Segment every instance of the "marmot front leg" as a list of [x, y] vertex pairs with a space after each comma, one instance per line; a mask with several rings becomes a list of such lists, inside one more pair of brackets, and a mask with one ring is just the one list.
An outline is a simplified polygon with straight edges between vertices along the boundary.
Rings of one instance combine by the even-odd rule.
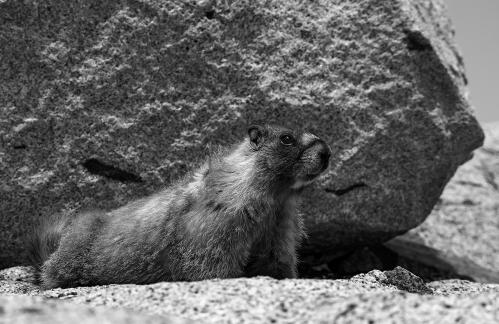
[[[244, 276], [244, 267], [249, 257], [251, 248], [253, 232], [258, 229], [249, 227], [247, 231], [242, 231], [234, 227], [234, 222], [226, 219], [225, 222], [221, 222], [214, 232], [202, 232], [207, 230], [202, 226], [192, 230], [191, 234], [190, 245], [184, 247], [181, 251], [183, 255], [183, 264], [184, 272], [190, 274], [190, 280], [202, 280], [214, 278], [232, 278]], [[206, 216], [205, 214], [204, 219], [208, 219], [214, 215]]]
[[276, 226], [274, 234], [270, 243], [270, 247], [260, 245], [255, 247], [255, 255], [253, 255], [252, 262], [247, 266], [246, 276], [269, 276], [278, 279], [293, 278], [297, 278], [297, 262], [296, 249], [301, 238], [301, 227], [295, 219], [287, 219]]
[[289, 244], [279, 244], [282, 242], [274, 242], [277, 244], [272, 244], [271, 250], [267, 250], [266, 253], [257, 253], [253, 255], [245, 270], [245, 275], [249, 277], [258, 276], [269, 276], [276, 279], [295, 278], [297, 277], [297, 273], [296, 266], [297, 260], [295, 252], [291, 250]]
[[280, 236], [276, 238], [273, 245], [268, 258], [266, 268], [269, 276], [278, 279], [293, 278], [297, 278], [297, 267], [296, 244], [296, 239], [292, 233], [287, 232], [276, 234]]
[[272, 252], [268, 260], [267, 269], [268, 275], [276, 279], [297, 278], [297, 261], [296, 254], [290, 251], [287, 251], [287, 247], [281, 247], [281, 249], [277, 248], [276, 250]]

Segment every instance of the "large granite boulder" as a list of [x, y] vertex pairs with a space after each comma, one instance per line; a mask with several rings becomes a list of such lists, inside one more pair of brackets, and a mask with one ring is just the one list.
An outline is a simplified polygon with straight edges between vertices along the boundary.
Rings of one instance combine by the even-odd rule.
[[302, 254], [338, 251], [350, 246], [383, 241], [420, 224], [431, 211], [448, 179], [482, 142], [483, 134], [465, 98], [465, 79], [461, 58], [452, 40], [452, 28], [444, 13], [442, 0], [394, 1], [360, 0], [330, 1], [202, 1], [106, 1], [6, 0], [0, 2], [0, 200], [0, 268], [26, 262], [22, 237], [34, 222], [56, 211], [86, 207], [112, 208], [159, 189], [192, 168], [205, 153], [207, 145], [227, 144], [241, 139], [248, 123], [260, 120], [308, 129], [323, 136], [335, 150], [330, 172], [306, 192], [303, 209], [310, 235]]

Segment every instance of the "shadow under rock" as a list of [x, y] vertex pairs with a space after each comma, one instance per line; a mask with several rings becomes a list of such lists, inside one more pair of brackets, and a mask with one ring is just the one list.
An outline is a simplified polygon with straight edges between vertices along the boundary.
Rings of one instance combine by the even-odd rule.
[[307, 264], [301, 264], [299, 270], [300, 278], [331, 279], [347, 279], [359, 274], [366, 273], [372, 270], [379, 270], [384, 271], [391, 270], [399, 266], [409, 271], [422, 279], [426, 282], [449, 279], [457, 279], [482, 282], [499, 282], [499, 275], [490, 272], [487, 277], [482, 275], [486, 270], [473, 263], [473, 267], [469, 267], [468, 271], [463, 271], [457, 268], [436, 251], [426, 246], [412, 246], [412, 249], [407, 248], [407, 240], [403, 244], [399, 241], [392, 240], [387, 243], [376, 245], [359, 247], [327, 263], [315, 266]]

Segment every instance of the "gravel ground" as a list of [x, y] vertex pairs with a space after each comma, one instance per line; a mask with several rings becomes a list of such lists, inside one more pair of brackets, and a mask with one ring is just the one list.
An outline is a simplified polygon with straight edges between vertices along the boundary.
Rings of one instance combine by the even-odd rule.
[[[214, 280], [195, 282], [166, 282], [149, 285], [116, 285], [62, 289], [42, 291], [23, 277], [23, 281], [7, 280], [0, 281], [0, 300], [5, 309], [5, 302], [24, 294], [26, 298], [35, 298], [35, 302], [40, 309], [53, 309], [54, 300], [85, 308], [89, 306], [107, 309], [111, 312], [133, 311], [136, 316], [164, 316], [169, 319], [183, 318], [208, 323], [349, 323], [353, 322], [372, 323], [425, 323], [430, 322], [453, 323], [493, 323], [499, 321], [499, 285], [475, 283], [461, 280], [444, 280], [425, 284], [422, 279], [399, 267], [392, 271], [374, 271], [347, 279], [329, 280], [307, 279], [277, 280], [266, 277]], [[0, 317], [0, 323], [6, 316], [18, 314], [8, 308], [11, 303]], [[6, 278], [6, 273], [14, 271], [21, 272], [26, 268], [0, 271], [0, 278]], [[111, 318], [110, 323], [119, 323]], [[81, 316], [86, 317], [84, 309]], [[68, 312], [68, 320], [72, 317]]]

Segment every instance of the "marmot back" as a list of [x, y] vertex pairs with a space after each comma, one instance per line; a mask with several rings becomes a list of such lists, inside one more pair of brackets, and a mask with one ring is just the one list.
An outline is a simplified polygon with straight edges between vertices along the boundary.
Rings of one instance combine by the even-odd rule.
[[168, 188], [153, 195], [130, 203], [110, 212], [94, 211], [77, 214], [69, 221], [58, 219], [43, 227], [33, 239], [31, 251], [38, 266], [42, 288], [68, 287], [120, 283], [132, 283], [141, 284], [177, 280], [196, 280], [261, 275], [267, 275], [276, 278], [296, 278], [296, 249], [303, 234], [302, 221], [296, 211], [296, 199], [303, 187], [310, 183], [327, 168], [330, 155], [329, 145], [311, 133], [298, 133], [279, 126], [253, 126], [248, 129], [248, 137], [233, 149], [210, 157], [202, 166]]

